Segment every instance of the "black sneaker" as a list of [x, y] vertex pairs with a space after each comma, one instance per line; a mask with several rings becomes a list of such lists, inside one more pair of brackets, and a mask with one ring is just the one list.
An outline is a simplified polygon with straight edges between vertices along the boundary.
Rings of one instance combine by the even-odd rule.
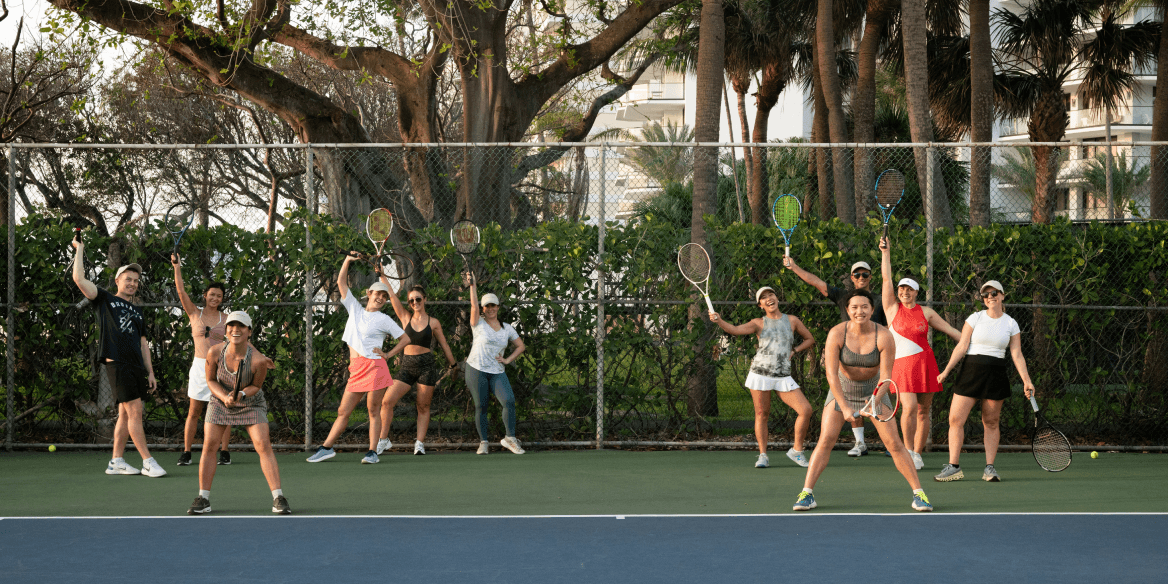
[[178, 466], [189, 466], [191, 463], [191, 451], [185, 451], [181, 453], [177, 463]]
[[208, 499], [201, 496], [197, 496], [191, 506], [188, 510], [188, 514], [191, 515], [205, 514], [211, 512], [211, 507]]
[[229, 451], [220, 451], [219, 454], [218, 465], [231, 465], [231, 457]]
[[272, 509], [273, 513], [284, 515], [291, 514], [291, 511], [287, 500], [282, 494], [274, 499]]

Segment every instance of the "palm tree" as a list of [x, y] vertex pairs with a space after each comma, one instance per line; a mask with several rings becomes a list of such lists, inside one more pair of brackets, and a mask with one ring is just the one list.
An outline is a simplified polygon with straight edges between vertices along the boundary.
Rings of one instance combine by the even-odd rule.
[[[1151, 149], [1150, 219], [1168, 219], [1168, 162], [1165, 158], [1168, 154], [1168, 147], [1156, 146]], [[1161, 91], [1154, 97], [1153, 108], [1153, 122], [1151, 140], [1157, 142], [1168, 141], [1168, 92]], [[1157, 61], [1157, 79], [1168, 79], [1168, 27], [1161, 26]], [[1152, 2], [1158, 7], [1162, 22], [1168, 10], [1168, 0], [1156, 0]]]
[[[851, 105], [854, 127], [855, 142], [863, 144], [875, 142], [875, 126], [877, 59], [880, 45], [891, 36], [888, 26], [898, 4], [897, 0], [873, 0], [868, 2], [863, 33], [858, 52], [858, 77]], [[855, 151], [854, 172], [856, 222], [860, 222], [871, 211], [875, 210], [872, 197], [868, 196], [869, 187], [874, 184], [874, 174], [869, 149], [860, 148]]]
[[[1097, 153], [1093, 159], [1089, 160], [1086, 167], [1082, 172], [1082, 177], [1095, 193], [1106, 193], [1110, 182], [1111, 191], [1110, 218], [1116, 219], [1116, 209], [1125, 209], [1136, 193], [1148, 181], [1151, 171], [1150, 165], [1143, 165], [1136, 169], [1134, 159], [1129, 162], [1125, 152], [1121, 151], [1118, 156], [1110, 157], [1105, 153]], [[1109, 173], [1107, 167], [1110, 163], [1111, 168]]]
[[[1031, 204], [1038, 198], [1038, 173], [1034, 149], [1025, 147], [1013, 147], [1013, 155], [1006, 153], [1001, 158], [1003, 163], [991, 165], [991, 175], [1000, 181], [1002, 185], [1011, 187], [1026, 197]], [[1054, 165], [1054, 171], [1056, 175], [1069, 158], [1069, 152], [1063, 149], [1058, 152]]]
[[[1100, 6], [1111, 3], [1098, 0], [1036, 0], [1018, 14], [1002, 9], [995, 10], [993, 17], [1003, 74], [998, 83], [998, 102], [1005, 117], [1029, 117], [1028, 134], [1032, 142], [1055, 142], [1063, 140], [1069, 121], [1062, 86], [1073, 73], [1084, 70], [1082, 89], [1088, 98], [1113, 108], [1121, 91], [1134, 89], [1133, 65], [1141, 66], [1149, 62], [1159, 31], [1158, 24], [1144, 21], [1128, 27], [1119, 25], [1117, 21], [1122, 12], [1118, 10], [1099, 11]], [[1035, 146], [1036, 185], [1031, 214], [1033, 223], [1048, 223], [1052, 217], [1054, 200], [1052, 194], [1056, 184], [1056, 146]], [[1091, 37], [1087, 33], [1095, 30], [1099, 32]]]
[[618, 137], [634, 142], [665, 143], [685, 144], [674, 147], [632, 147], [627, 150], [629, 161], [659, 185], [680, 184], [690, 180], [693, 170], [693, 147], [687, 144], [694, 142], [694, 134], [688, 125], [669, 122], [663, 125], [658, 122], [650, 122], [643, 125], [639, 136], [625, 130], [615, 132]]
[[[994, 112], [994, 68], [990, 27], [990, 0], [969, 0], [970, 103], [970, 140], [975, 143], [993, 141], [992, 131]], [[984, 147], [974, 147], [970, 154], [970, 185], [969, 205], [970, 225], [988, 227], [990, 220], [990, 181], [991, 149]]]
[[[928, 69], [926, 0], [901, 0], [901, 28], [904, 50], [904, 66], [912, 140], [918, 143], [933, 142], [932, 118], [929, 106], [929, 74]], [[952, 217], [944, 184], [940, 176], [934, 176], [932, 206], [928, 197], [924, 197], [925, 212], [931, 216], [935, 227], [952, 226]], [[926, 150], [918, 147], [914, 152], [918, 180], [924, 181], [927, 174], [928, 163]]]

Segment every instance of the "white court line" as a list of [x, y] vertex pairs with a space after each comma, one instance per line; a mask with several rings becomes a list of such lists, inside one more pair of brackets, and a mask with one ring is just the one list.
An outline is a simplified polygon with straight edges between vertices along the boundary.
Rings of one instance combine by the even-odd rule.
[[968, 512], [955, 513], [935, 512], [929, 513], [812, 513], [750, 514], [635, 514], [613, 515], [463, 515], [459, 516], [441, 515], [296, 515], [289, 516], [269, 515], [239, 515], [165, 516], [28, 516], [0, 517], [0, 520], [50, 520], [73, 519], [79, 520], [158, 519], [199, 520], [230, 519], [251, 519], [260, 518], [276, 520], [315, 519], [586, 519], [609, 518], [616, 519], [639, 518], [727, 518], [750, 517], [875, 517], [984, 516], [1167, 516], [1168, 512], [986, 512], [982, 513]]

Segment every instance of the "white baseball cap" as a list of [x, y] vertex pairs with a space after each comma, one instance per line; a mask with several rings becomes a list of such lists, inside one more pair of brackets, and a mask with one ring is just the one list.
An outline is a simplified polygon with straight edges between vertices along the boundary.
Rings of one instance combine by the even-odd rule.
[[499, 298], [495, 294], [491, 293], [487, 293], [481, 297], [480, 304], [482, 306], [491, 305], [489, 304], [499, 305], [500, 303]]
[[384, 292], [387, 294], [391, 294], [389, 287], [385, 283], [381, 282], [376, 282], [370, 286], [367, 291], [367, 294], [372, 294], [373, 292], [380, 291]]
[[898, 286], [907, 286], [911, 288], [915, 291], [920, 291], [920, 286], [915, 280], [906, 277], [899, 281]]
[[126, 265], [122, 266], [116, 271], [115, 278], [116, 279], [121, 276], [124, 271], [131, 270], [136, 271], [139, 275], [142, 273], [142, 269], [140, 265], [135, 263], [133, 263]]
[[[755, 294], [756, 303], [760, 301], [762, 294], [766, 291], [770, 291], [773, 293], [775, 292], [773, 288], [769, 286], [763, 286], [758, 289]], [[776, 295], [777, 297], [777, 292]]]
[[871, 271], [871, 268], [867, 262], [862, 261], [858, 261], [852, 265], [849, 273], [853, 273], [859, 268], [863, 268]]
[[1000, 292], [1004, 294], [1004, 290], [1000, 282], [996, 280], [990, 280], [983, 284], [980, 290], [983, 290], [988, 287], [997, 289]]
[[246, 326], [252, 329], [252, 320], [246, 312], [242, 311], [232, 311], [227, 317], [226, 324], [230, 324], [233, 322], [237, 322]]

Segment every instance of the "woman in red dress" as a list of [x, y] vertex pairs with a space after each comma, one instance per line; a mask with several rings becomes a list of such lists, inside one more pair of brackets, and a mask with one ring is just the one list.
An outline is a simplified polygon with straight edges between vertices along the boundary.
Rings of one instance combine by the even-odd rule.
[[923, 469], [923, 460], [919, 452], [925, 447], [931, 427], [931, 405], [934, 394], [942, 390], [937, 378], [940, 370], [928, 341], [928, 331], [930, 326], [959, 342], [961, 334], [932, 309], [916, 303], [921, 286], [910, 277], [899, 280], [894, 293], [889, 241], [883, 237], [880, 242], [882, 257], [882, 296], [886, 318], [895, 343], [896, 355], [892, 377], [902, 405], [901, 428], [905, 444], [917, 470]]

